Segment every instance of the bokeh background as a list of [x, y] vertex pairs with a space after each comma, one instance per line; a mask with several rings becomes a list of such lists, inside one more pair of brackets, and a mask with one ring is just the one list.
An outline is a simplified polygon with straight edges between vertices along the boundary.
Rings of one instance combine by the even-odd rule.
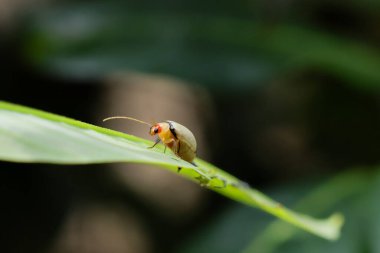
[[178, 176], [152, 167], [120, 164], [81, 166], [0, 163], [0, 252], [94, 253], [219, 252], [228, 253], [273, 252], [380, 253], [380, 145], [380, 2], [375, 0], [313, 0], [183, 1], [120, 1], [1, 0], [0, 5], [0, 80], [1, 88], [0, 99], [33, 107], [147, 138], [147, 130], [132, 122], [118, 121], [103, 123], [101, 119], [114, 115], [127, 115], [151, 122], [170, 119], [188, 126], [197, 136], [200, 157], [233, 174], [288, 206], [318, 217], [325, 217], [335, 211], [343, 212], [347, 216], [341, 239], [336, 242], [329, 242], [277, 221], [269, 215], [226, 199]]

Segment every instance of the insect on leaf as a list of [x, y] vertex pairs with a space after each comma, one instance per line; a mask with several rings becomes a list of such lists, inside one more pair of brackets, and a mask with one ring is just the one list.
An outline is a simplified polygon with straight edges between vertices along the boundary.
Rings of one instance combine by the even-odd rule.
[[[241, 181], [235, 177], [212, 165], [200, 159], [195, 160], [198, 167], [184, 161], [169, 153], [164, 154], [161, 149], [148, 149], [152, 142], [144, 139], [67, 118], [38, 110], [5, 102], [0, 102], [0, 160], [4, 161], [24, 163], [75, 164], [89, 164], [122, 162], [152, 164], [163, 169], [169, 170], [179, 175], [198, 183], [227, 197], [250, 206], [258, 208], [302, 229], [328, 240], [335, 240], [339, 237], [343, 219], [342, 214], [334, 214], [326, 219], [316, 219], [309, 216], [292, 211]], [[182, 168], [181, 173], [177, 173], [178, 166]]]

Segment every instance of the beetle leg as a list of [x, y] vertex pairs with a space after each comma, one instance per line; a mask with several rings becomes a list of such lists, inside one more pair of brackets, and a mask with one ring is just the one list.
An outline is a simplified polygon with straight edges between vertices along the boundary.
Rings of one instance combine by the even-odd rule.
[[179, 155], [180, 149], [180, 143], [182, 142], [178, 141], [177, 142], [177, 147], [176, 154]]
[[[176, 153], [174, 154], [179, 155], [180, 147], [180, 141], [176, 140], [178, 141], [173, 142], [177, 145]], [[178, 167], [177, 173], [179, 173], [180, 172], [182, 168], [180, 167]]]
[[[160, 138], [157, 138], [154, 144], [150, 147], [147, 147], [150, 149], [156, 146], [161, 140]], [[165, 147], [166, 147], [166, 146], [165, 145]]]
[[[180, 146], [180, 141], [175, 139], [173, 139], [175, 145], [176, 145], [175, 153], [178, 157], [179, 156]], [[182, 168], [180, 167], [178, 167], [177, 173], [178, 173], [180, 172]]]
[[177, 140], [173, 138], [171, 138], [170, 141], [164, 143], [169, 146], [175, 155], [178, 156], [180, 148], [180, 142]]
[[[180, 148], [180, 142], [177, 140], [173, 138], [170, 141], [165, 143], [166, 144], [165, 147], [165, 151], [166, 149], [166, 145], [170, 145], [169, 146], [172, 150], [175, 155], [178, 156]], [[182, 167], [178, 167], [177, 169], [177, 173], [179, 173], [181, 171]]]

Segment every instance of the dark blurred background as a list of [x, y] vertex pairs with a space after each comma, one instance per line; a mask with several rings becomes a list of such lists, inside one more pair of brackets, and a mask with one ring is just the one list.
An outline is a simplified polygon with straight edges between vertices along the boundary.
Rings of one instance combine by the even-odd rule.
[[318, 217], [325, 217], [335, 211], [342, 211], [346, 217], [341, 239], [336, 242], [328, 242], [279, 222], [265, 213], [233, 202], [170, 173], [147, 166], [115, 164], [111, 165], [64, 166], [0, 163], [0, 252], [92, 253], [219, 252], [284, 252], [365, 253], [380, 252], [380, 171], [378, 166], [380, 149], [380, 2], [375, 0], [321, 1], [278, 0], [238, 1], [119, 1], [1, 0], [0, 5], [1, 99], [74, 118], [79, 120], [148, 138], [147, 131], [134, 123], [117, 121], [104, 124], [101, 119], [114, 115], [126, 115], [149, 121], [174, 120], [187, 126], [196, 134], [200, 157], [235, 175], [290, 207]]

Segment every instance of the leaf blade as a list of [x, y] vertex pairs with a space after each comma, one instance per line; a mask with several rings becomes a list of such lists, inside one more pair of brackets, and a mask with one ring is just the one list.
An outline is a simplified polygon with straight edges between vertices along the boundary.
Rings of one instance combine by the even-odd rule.
[[297, 213], [285, 207], [222, 170], [200, 159], [196, 159], [197, 167], [178, 158], [171, 154], [163, 154], [162, 147], [157, 150], [146, 149], [151, 145], [151, 142], [137, 137], [103, 128], [60, 116], [21, 106], [0, 101], [0, 151], [0, 160], [12, 162], [32, 162], [62, 164], [81, 164], [119, 162], [127, 162], [153, 164], [175, 172], [179, 166], [183, 168], [179, 174], [193, 181], [199, 181], [215, 191], [234, 200], [260, 209], [309, 232], [329, 240], [335, 240], [339, 237], [340, 229], [343, 224], [343, 216], [339, 214], [334, 214], [325, 220], [318, 220], [302, 214]]

